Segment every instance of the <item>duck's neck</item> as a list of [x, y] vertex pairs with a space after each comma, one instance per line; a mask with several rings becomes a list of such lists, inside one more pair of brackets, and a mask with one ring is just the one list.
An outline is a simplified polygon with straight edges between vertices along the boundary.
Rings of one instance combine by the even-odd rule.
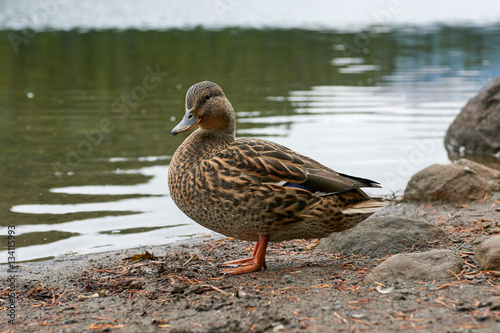
[[225, 128], [224, 130], [219, 129], [215, 130], [203, 129], [201, 128], [191, 134], [196, 137], [192, 139], [197, 141], [208, 148], [209, 147], [215, 148], [229, 143], [235, 140], [235, 130], [234, 126]]
[[191, 134], [183, 143], [177, 150], [189, 151], [190, 157], [190, 162], [196, 161], [200, 159], [207, 158], [207, 156], [212, 154], [218, 148], [226, 145], [230, 143], [235, 140], [234, 132], [225, 132], [206, 130], [202, 129], [198, 129]]

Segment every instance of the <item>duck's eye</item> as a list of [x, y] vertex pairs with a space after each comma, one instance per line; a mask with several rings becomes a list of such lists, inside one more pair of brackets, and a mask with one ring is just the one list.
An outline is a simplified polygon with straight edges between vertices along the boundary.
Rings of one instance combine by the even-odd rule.
[[212, 95], [208, 94], [206, 95], [205, 96], [205, 100], [208, 100], [212, 97], [210, 96]]

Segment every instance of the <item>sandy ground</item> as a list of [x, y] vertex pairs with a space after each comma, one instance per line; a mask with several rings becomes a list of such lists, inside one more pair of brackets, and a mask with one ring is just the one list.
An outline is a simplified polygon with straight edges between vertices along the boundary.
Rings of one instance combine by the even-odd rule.
[[247, 256], [251, 252], [253, 244], [230, 239], [211, 238], [192, 243], [85, 256], [22, 264], [18, 268], [15, 285], [18, 302], [15, 309], [15, 324], [9, 324], [8, 287], [2, 287], [0, 301], [3, 309], [0, 321], [1, 332], [306, 332], [385, 332], [396, 331], [413, 332], [500, 332], [500, 281], [494, 272], [482, 271], [473, 260], [473, 254], [479, 242], [500, 232], [498, 221], [498, 201], [471, 205], [424, 205], [402, 204], [393, 207], [394, 212], [435, 223], [449, 234], [451, 241], [440, 248], [452, 249], [464, 259], [463, 271], [450, 281], [398, 281], [389, 285], [363, 283], [364, 277], [387, 257], [363, 257], [322, 251], [317, 248], [318, 240], [297, 240], [271, 244], [268, 251], [266, 271], [237, 276], [220, 275], [221, 262]]

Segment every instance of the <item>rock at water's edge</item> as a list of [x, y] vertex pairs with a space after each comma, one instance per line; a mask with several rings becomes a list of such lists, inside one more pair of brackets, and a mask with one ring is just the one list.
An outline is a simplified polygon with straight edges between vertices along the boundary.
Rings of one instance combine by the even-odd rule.
[[482, 200], [491, 190], [491, 186], [489, 182], [468, 166], [458, 163], [453, 163], [448, 165], [443, 165], [435, 164], [425, 168], [412, 176], [406, 187], [403, 198], [404, 201], [422, 201], [426, 202], [433, 201], [441, 201], [461, 203], [474, 200]]
[[448, 129], [444, 140], [447, 150], [462, 156], [465, 154], [469, 155], [490, 156], [500, 157], [500, 76], [489, 83], [474, 97], [470, 99], [453, 122]]

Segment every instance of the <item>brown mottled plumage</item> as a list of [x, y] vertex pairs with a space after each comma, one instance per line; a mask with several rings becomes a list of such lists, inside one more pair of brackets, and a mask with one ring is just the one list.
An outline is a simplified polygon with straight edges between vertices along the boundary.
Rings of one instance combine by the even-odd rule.
[[377, 183], [366, 179], [341, 174], [285, 147], [269, 141], [258, 139], [235, 139], [235, 122], [234, 109], [219, 86], [211, 82], [205, 81], [193, 85], [188, 91], [186, 97], [186, 115], [171, 133], [175, 134], [192, 129], [197, 123], [200, 128], [191, 134], [178, 148], [171, 160], [168, 176], [169, 191], [173, 200], [186, 215], [203, 226], [230, 237], [257, 242], [253, 258], [233, 261], [225, 264], [240, 264], [244, 267], [226, 270], [230, 275], [255, 271], [265, 267], [265, 255], [267, 242], [302, 238], [321, 238], [333, 233], [351, 228], [388, 204], [384, 199], [369, 198], [359, 187], [379, 187]]

